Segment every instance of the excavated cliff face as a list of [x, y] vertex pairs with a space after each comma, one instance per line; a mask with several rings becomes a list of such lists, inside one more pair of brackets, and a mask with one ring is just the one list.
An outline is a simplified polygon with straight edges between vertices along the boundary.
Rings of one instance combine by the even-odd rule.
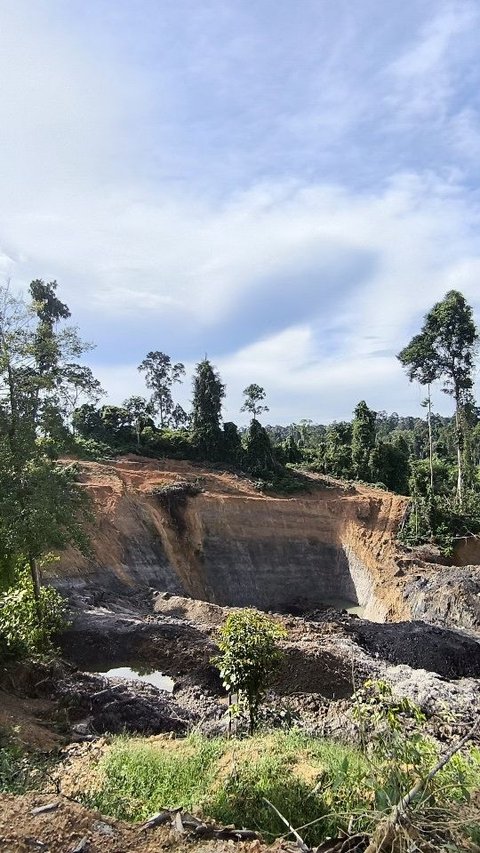
[[[156, 462], [135, 457], [109, 464], [81, 463], [81, 481], [94, 500], [97, 522], [91, 532], [92, 555], [89, 560], [70, 548], [50, 572], [50, 580], [65, 589], [103, 589], [107, 593], [131, 590], [132, 601], [140, 590], [150, 587], [234, 607], [251, 605], [268, 610], [298, 612], [312, 609], [328, 602], [348, 601], [365, 607], [365, 616], [375, 621], [409, 618], [408, 608], [404, 603], [394, 535], [405, 509], [405, 499], [380, 490], [326, 485], [312, 478], [312, 489], [294, 497], [265, 496], [257, 492], [248, 480], [229, 474], [207, 471], [185, 462], [172, 461]], [[177, 505], [174, 512], [153, 491], [180, 482], [197, 482], [203, 491]]]

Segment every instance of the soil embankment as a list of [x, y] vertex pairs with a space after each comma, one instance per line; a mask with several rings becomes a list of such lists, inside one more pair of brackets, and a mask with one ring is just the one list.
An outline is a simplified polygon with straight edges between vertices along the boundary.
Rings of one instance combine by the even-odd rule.
[[[72, 549], [62, 555], [59, 563], [50, 570], [49, 578], [71, 596], [73, 592], [91, 593], [96, 604], [126, 592], [138, 603], [148, 588], [228, 606], [251, 606], [279, 612], [303, 613], [329, 603], [348, 602], [362, 607], [365, 618], [378, 622], [421, 619], [445, 626], [480, 630], [480, 566], [450, 568], [423, 548], [414, 554], [396, 543], [395, 536], [406, 509], [408, 499], [373, 487], [346, 484], [309, 475], [304, 492], [289, 497], [259, 493], [248, 479], [181, 461], [153, 461], [134, 456], [107, 463], [80, 462], [82, 484], [94, 500], [96, 523], [91, 530], [92, 556], [89, 560]], [[189, 497], [178, 489], [182, 483], [197, 494]], [[464, 557], [471, 556], [471, 546], [462, 543]], [[461, 564], [463, 555], [458, 551], [455, 560]]]
[[[49, 577], [67, 590], [102, 589], [107, 593], [130, 589], [134, 592], [150, 587], [227, 606], [252, 606], [276, 611], [305, 612], [332, 600], [342, 600], [363, 606], [367, 617], [376, 620], [410, 618], [399, 587], [394, 535], [405, 509], [406, 499], [374, 488], [343, 486], [310, 478], [306, 492], [290, 497], [260, 494], [247, 479], [230, 474], [202, 469], [186, 462], [127, 459], [110, 464], [81, 463], [82, 482], [94, 500], [97, 523], [92, 530], [93, 557], [89, 561], [73, 550], [65, 553]], [[157, 492], [180, 482], [197, 483], [202, 492], [173, 507], [160, 500]]]

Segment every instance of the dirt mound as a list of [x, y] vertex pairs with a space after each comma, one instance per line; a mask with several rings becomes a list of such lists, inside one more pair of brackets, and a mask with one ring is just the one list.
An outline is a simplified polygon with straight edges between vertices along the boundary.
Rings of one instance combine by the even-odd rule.
[[426, 619], [439, 625], [452, 625], [476, 631], [480, 630], [480, 565], [469, 565], [461, 567], [449, 567], [442, 572], [430, 570], [420, 576], [416, 575], [405, 584], [405, 596], [409, 603], [412, 614], [415, 618]]
[[[138, 827], [104, 816], [67, 799], [54, 794], [47, 795], [29, 794], [24, 796], [0, 795], [0, 851], [7, 853], [29, 853], [33, 850], [45, 851], [45, 853], [120, 853], [125, 850], [131, 853], [156, 853], [160, 850], [174, 849], [180, 853], [194, 850], [198, 853], [232, 853], [232, 842], [212, 840], [191, 842], [188, 837], [163, 826], [153, 828], [143, 831]], [[280, 845], [268, 848], [258, 841], [250, 842], [239, 842], [234, 849], [240, 853], [251, 853], [266, 850], [280, 849]]]
[[381, 625], [359, 620], [350, 625], [350, 633], [362, 647], [370, 653], [395, 664], [406, 664], [415, 669], [422, 668], [446, 678], [473, 677], [480, 677], [480, 642], [465, 634], [416, 621]]

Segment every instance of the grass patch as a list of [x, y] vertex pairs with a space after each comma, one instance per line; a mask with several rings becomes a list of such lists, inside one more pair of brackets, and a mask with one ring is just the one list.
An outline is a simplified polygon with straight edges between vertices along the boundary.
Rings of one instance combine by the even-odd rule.
[[[284, 834], [285, 827], [264, 801], [264, 796], [273, 803], [296, 825], [309, 823], [324, 815], [326, 819], [305, 832], [306, 842], [314, 844], [340, 827], [346, 828], [350, 815], [329, 817], [339, 795], [347, 810], [358, 805], [362, 781], [368, 771], [366, 760], [355, 750], [326, 741], [315, 739], [294, 731], [257, 736], [244, 740], [207, 739], [195, 734], [181, 741], [162, 741], [152, 742], [119, 737], [99, 766], [99, 788], [83, 797], [87, 804], [114, 816], [133, 821], [143, 820], [162, 807], [172, 808], [179, 806], [195, 811], [222, 824], [233, 824], [257, 830], [268, 840]], [[347, 786], [352, 795], [344, 801]]]
[[39, 787], [45, 778], [45, 772], [53, 762], [52, 758], [33, 753], [28, 753], [19, 745], [15, 741], [9, 732], [0, 727], [0, 793], [20, 794]]
[[[352, 817], [355, 831], [371, 831], [382, 813], [388, 813], [397, 796], [396, 783], [391, 771], [396, 762], [373, 761], [356, 749], [291, 730], [258, 735], [243, 740], [207, 739], [199, 735], [192, 735], [182, 740], [146, 740], [123, 737], [116, 738], [97, 768], [93, 790], [80, 794], [86, 804], [104, 813], [135, 822], [143, 820], [163, 808], [181, 807], [224, 825], [232, 824], [256, 830], [268, 841], [285, 834], [285, 827], [263, 799], [269, 799], [301, 833], [308, 845], [313, 846], [347, 828]], [[435, 787], [430, 790], [425, 805], [448, 815], [470, 799], [472, 792], [478, 789], [480, 754], [474, 747], [468, 755], [456, 757], [438, 778]], [[472, 835], [474, 831], [465, 827], [466, 835]]]

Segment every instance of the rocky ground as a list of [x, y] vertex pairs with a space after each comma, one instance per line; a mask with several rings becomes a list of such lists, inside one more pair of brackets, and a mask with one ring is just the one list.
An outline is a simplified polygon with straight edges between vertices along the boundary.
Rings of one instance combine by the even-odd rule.
[[[147, 597], [135, 607], [123, 599], [101, 606], [89, 605], [73, 610], [72, 623], [62, 639], [64, 662], [51, 667], [31, 666], [3, 672], [0, 682], [5, 701], [0, 723], [16, 720], [20, 735], [23, 727], [26, 741], [41, 742], [43, 731], [46, 744], [68, 740], [92, 739], [106, 732], [125, 732], [149, 735], [171, 732], [181, 735], [195, 728], [209, 735], [226, 732], [226, 698], [211, 658], [216, 654], [215, 633], [229, 611], [221, 607], [192, 599], [156, 594], [149, 605]], [[451, 711], [450, 730], [463, 731], [480, 712], [480, 644], [474, 636], [418, 622], [380, 625], [331, 609], [312, 612], [308, 617], [278, 616], [288, 632], [283, 645], [284, 658], [265, 706], [265, 721], [272, 725], [283, 725], [289, 719], [309, 732], [350, 739], [354, 736], [351, 696], [367, 678], [387, 681], [396, 694], [410, 697], [432, 717], [432, 730], [441, 737], [445, 732], [445, 708]], [[170, 676], [175, 683], [172, 695], [142, 682], [108, 678], [97, 673], [119, 666], [156, 670]]]

